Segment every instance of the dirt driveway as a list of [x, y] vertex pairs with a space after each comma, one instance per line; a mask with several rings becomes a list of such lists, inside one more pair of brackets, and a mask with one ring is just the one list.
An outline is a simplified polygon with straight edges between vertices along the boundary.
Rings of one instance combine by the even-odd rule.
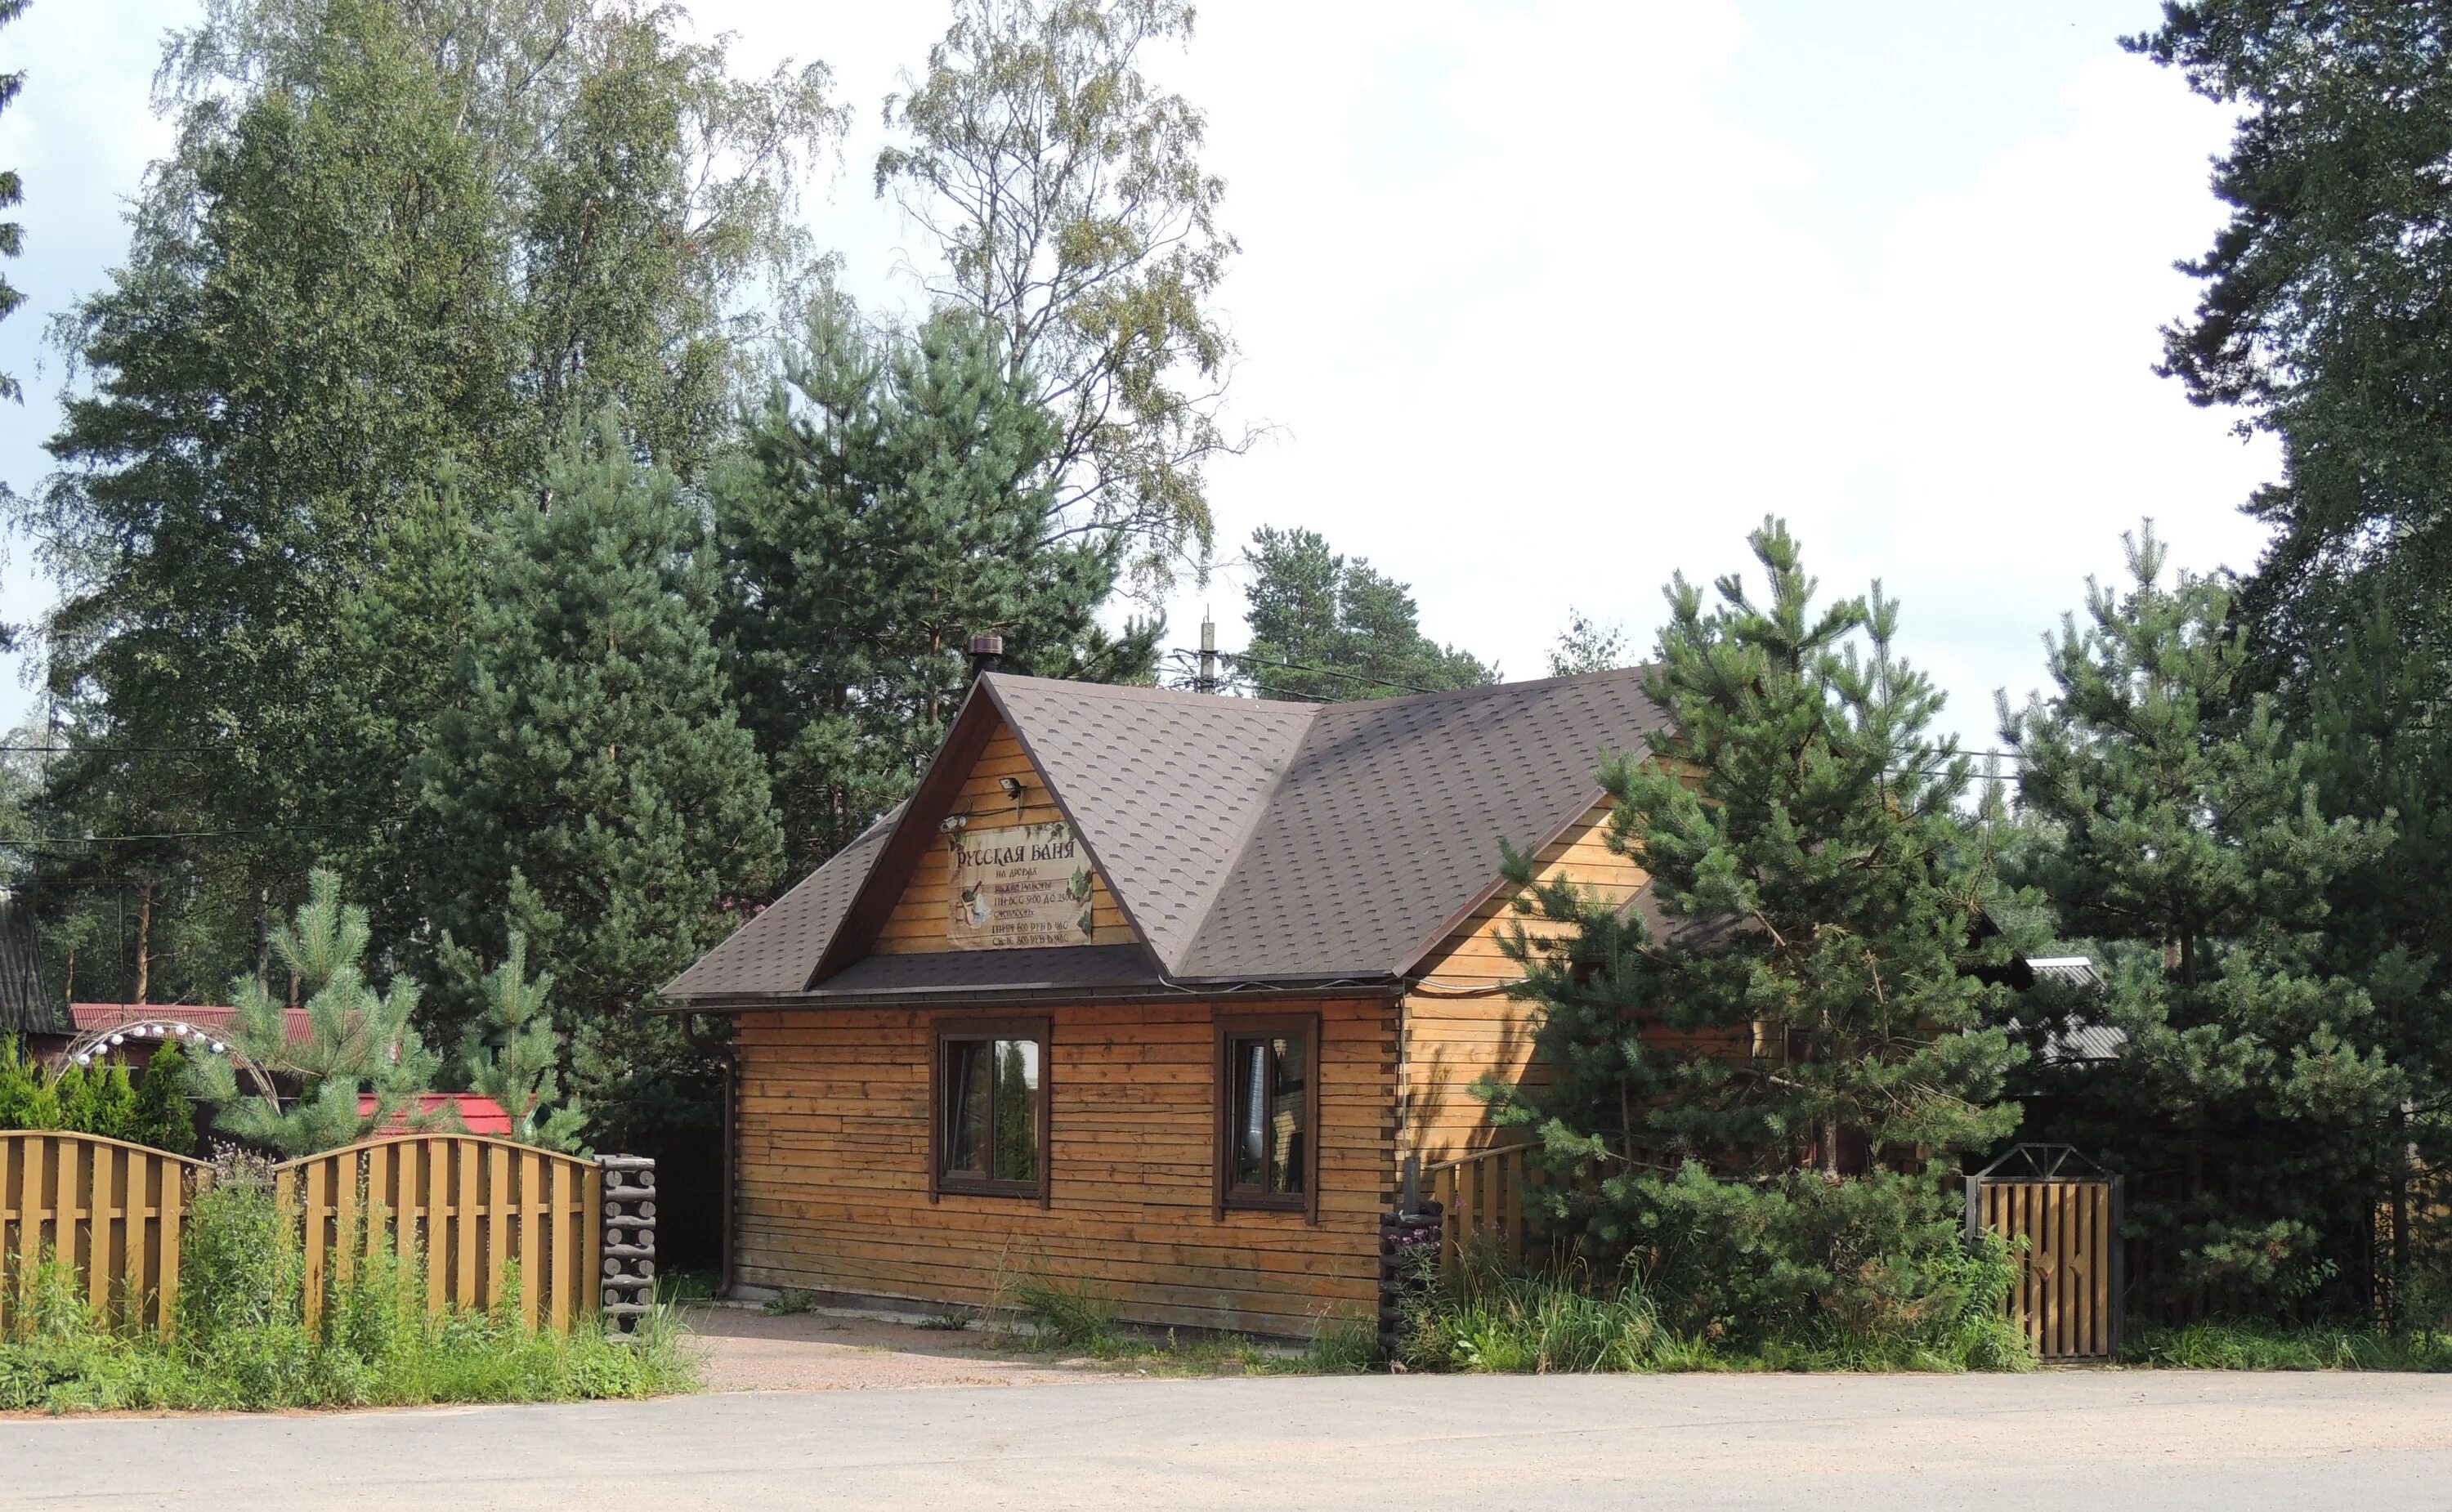
[[652, 1402], [234, 1418], [0, 1421], [0, 1509], [243, 1508], [257, 1512], [578, 1507], [1002, 1512], [1238, 1512], [1399, 1506], [1410, 1512], [2048, 1512], [2151, 1508], [2158, 1512], [2398, 1512], [2452, 1505], [2452, 1380], [2402, 1376], [2052, 1372], [2019, 1377], [1318, 1377], [1182, 1381], [1066, 1374], [1063, 1386], [711, 1393]]
[[686, 1315], [708, 1390], [720, 1392], [1074, 1384], [1112, 1378], [1114, 1373], [1086, 1364], [1061, 1364], [1044, 1355], [1023, 1355], [997, 1347], [980, 1333], [926, 1328], [876, 1317], [832, 1313], [771, 1315], [753, 1309], [713, 1305], [691, 1307]]

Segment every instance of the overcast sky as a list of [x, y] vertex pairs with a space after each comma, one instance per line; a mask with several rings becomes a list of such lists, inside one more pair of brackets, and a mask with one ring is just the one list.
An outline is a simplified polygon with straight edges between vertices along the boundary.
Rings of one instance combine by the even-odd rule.
[[[1209, 164], [1228, 181], [1225, 221], [1243, 245], [1219, 303], [1245, 352], [1232, 386], [1235, 415], [1274, 426], [1273, 439], [1212, 476], [1223, 556], [1261, 524], [1307, 525], [1414, 586], [1428, 632], [1532, 677], [1572, 606], [1624, 624], [1648, 650], [1671, 570], [1703, 579], [1744, 564], [1744, 535], [1769, 512], [1788, 517], [1832, 591], [1880, 579], [1905, 603], [1907, 650], [1950, 691], [1949, 721], [1979, 747], [1993, 743], [1992, 690], [2023, 696], [2041, 674], [2040, 636], [2120, 559], [2119, 534], [2150, 514], [2188, 566], [2250, 565], [2262, 535], [2236, 508], [2276, 461], [2152, 372], [2159, 325], [2188, 307], [2192, 285], [2170, 265], [2204, 248], [2221, 215], [2205, 184], [2227, 118], [2115, 42], [2155, 19], [2153, 0], [1614, 0], [1591, 5], [1515, 0], [1209, 0], [1193, 49], [1157, 62], [1210, 118]], [[37, 0], [0, 38], [0, 69], [28, 69], [26, 92], [0, 120], [0, 160], [23, 170], [28, 253], [7, 272], [30, 303], [0, 327], [0, 366], [27, 383], [23, 409], [0, 409], [0, 478], [22, 491], [40, 482], [63, 373], [42, 327], [123, 255], [125, 202], [168, 134], [146, 104], [158, 36], [192, 17], [195, 0]], [[902, 266], [921, 241], [870, 192], [880, 98], [944, 28], [939, 0], [698, 0], [700, 29], [737, 31], [743, 65], [822, 57], [857, 117], [838, 171], [804, 206], [864, 301], [888, 309], [919, 299]], [[1229, 648], [1241, 643], [1241, 577], [1230, 569], [1172, 602], [1173, 644], [1191, 645], [1208, 605]], [[0, 577], [0, 618], [30, 619], [49, 598], [20, 541]], [[32, 700], [14, 666], [0, 686], [0, 719], [15, 720]]]

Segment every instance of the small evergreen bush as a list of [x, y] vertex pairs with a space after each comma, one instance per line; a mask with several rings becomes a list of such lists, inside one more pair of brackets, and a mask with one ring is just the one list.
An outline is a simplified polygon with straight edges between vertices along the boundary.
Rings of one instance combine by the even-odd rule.
[[55, 1074], [23, 1053], [15, 1039], [0, 1039], [0, 1129], [78, 1132], [121, 1140], [184, 1154], [194, 1149], [193, 1116], [182, 1091], [184, 1058], [173, 1044], [158, 1046], [142, 1082], [132, 1081], [125, 1065], [97, 1063], [87, 1067], [71, 1066]]

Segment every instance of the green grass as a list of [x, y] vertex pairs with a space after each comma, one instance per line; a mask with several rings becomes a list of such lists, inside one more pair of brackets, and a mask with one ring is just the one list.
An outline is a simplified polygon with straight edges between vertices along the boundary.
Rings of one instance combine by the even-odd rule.
[[481, 1313], [418, 1321], [367, 1353], [284, 1320], [226, 1329], [206, 1345], [148, 1334], [129, 1336], [83, 1325], [32, 1331], [0, 1344], [0, 1411], [180, 1410], [259, 1410], [641, 1398], [694, 1389], [698, 1382], [676, 1324], [660, 1310], [629, 1340], [618, 1342], [596, 1326], [577, 1325], [567, 1334], [525, 1330]]
[[656, 1302], [679, 1306], [712, 1301], [720, 1290], [720, 1277], [712, 1270], [675, 1270], [659, 1273], [655, 1281], [654, 1293]]
[[781, 1316], [812, 1313], [822, 1305], [817, 1292], [786, 1287], [780, 1290], [761, 1305], [761, 1311], [769, 1315]]
[[2452, 1334], [2422, 1331], [2403, 1336], [2335, 1326], [2289, 1326], [2255, 1322], [2225, 1322], [2136, 1330], [2122, 1350], [2122, 1363], [2158, 1367], [2233, 1370], [2311, 1371], [2316, 1370], [2452, 1371]]
[[1957, 1315], [1888, 1337], [1849, 1337], [1834, 1327], [1820, 1338], [1757, 1340], [1739, 1345], [1680, 1333], [1665, 1325], [1653, 1302], [1632, 1284], [1600, 1285], [1588, 1276], [1532, 1273], [1485, 1262], [1468, 1265], [1462, 1280], [1428, 1279], [1400, 1326], [1396, 1365], [1406, 1369], [1468, 1373], [2022, 1371], [2035, 1367], [2034, 1355], [2012, 1325], [1981, 1306], [1965, 1306]]

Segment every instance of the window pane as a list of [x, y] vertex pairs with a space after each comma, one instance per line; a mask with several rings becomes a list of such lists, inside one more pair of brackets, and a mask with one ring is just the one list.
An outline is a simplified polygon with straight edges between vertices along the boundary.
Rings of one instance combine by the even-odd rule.
[[1236, 1188], [1262, 1188], [1268, 1157], [1267, 1102], [1269, 1046], [1265, 1040], [1236, 1040], [1231, 1045], [1236, 1078], [1231, 1134], [1230, 1185]]
[[1306, 1108], [1306, 1047], [1301, 1036], [1287, 1036], [1269, 1042], [1274, 1068], [1269, 1112], [1271, 1129], [1268, 1190], [1278, 1193], [1302, 1193], [1308, 1131], [1303, 1126]]
[[992, 1108], [988, 1043], [983, 1041], [951, 1041], [945, 1045], [943, 1170], [947, 1174], [985, 1175]]
[[996, 1070], [995, 1144], [994, 1179], [1030, 1183], [1037, 1182], [1039, 1141], [1038, 1122], [1039, 1048], [1035, 1040], [1001, 1040], [994, 1042]]

